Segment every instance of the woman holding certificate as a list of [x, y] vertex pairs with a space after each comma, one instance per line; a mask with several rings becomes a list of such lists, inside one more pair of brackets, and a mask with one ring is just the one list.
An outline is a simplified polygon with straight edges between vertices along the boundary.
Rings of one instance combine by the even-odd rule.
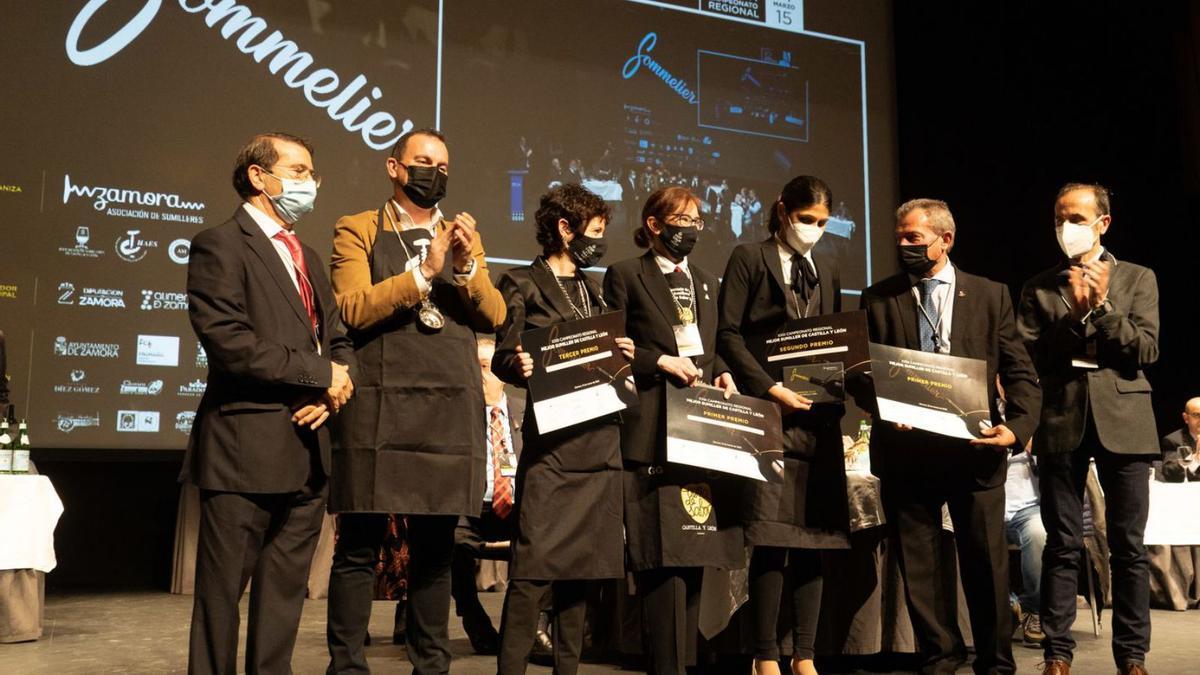
[[[815, 674], [813, 649], [822, 596], [821, 530], [847, 530], [847, 507], [839, 421], [845, 410], [840, 404], [816, 404], [781, 385], [780, 365], [768, 365], [763, 356], [764, 344], [790, 321], [841, 311], [841, 292], [837, 258], [816, 247], [830, 214], [831, 190], [820, 178], [802, 175], [791, 180], [770, 208], [768, 240], [737, 246], [731, 254], [722, 282], [719, 303], [718, 351], [743, 393], [778, 403], [783, 415], [783, 453], [768, 469], [774, 474], [772, 482], [748, 481], [743, 504], [743, 522], [747, 544], [754, 546], [750, 566], [750, 610], [754, 626], [754, 675], [780, 674], [777, 629], [782, 602], [790, 603], [792, 643], [791, 673]], [[784, 600], [785, 573], [790, 576], [792, 596]]]
[[625, 521], [629, 558], [649, 629], [654, 672], [660, 675], [686, 675], [687, 666], [696, 664], [700, 588], [704, 567], [731, 569], [745, 566], [744, 542], [737, 505], [740, 479], [666, 461], [666, 388], [713, 384], [736, 393], [732, 377], [716, 350], [718, 280], [687, 259], [705, 224], [699, 214], [699, 199], [684, 187], [666, 187], [649, 195], [634, 242], [647, 250], [643, 255], [611, 265], [604, 279], [605, 295], [612, 308], [625, 310], [626, 332], [637, 346], [632, 368], [638, 392], [638, 406], [626, 415], [621, 441], [624, 465]]
[[[498, 671], [502, 675], [525, 672], [545, 592], [552, 592], [554, 609], [555, 673], [576, 673], [582, 646], [586, 580], [624, 577], [620, 433], [620, 416], [611, 414], [554, 431], [539, 433], [534, 405], [527, 405], [523, 433], [524, 449], [517, 463], [515, 521], [509, 584], [503, 610]], [[499, 332], [492, 368], [501, 380], [523, 388], [535, 369], [532, 357], [522, 349], [521, 332], [599, 315], [608, 310], [599, 285], [581, 271], [598, 263], [606, 247], [603, 236], [609, 212], [605, 201], [577, 184], [563, 184], [542, 195], [536, 215], [536, 237], [544, 252], [529, 265], [508, 270], [497, 284], [507, 303], [508, 315]], [[616, 342], [626, 359], [634, 359], [634, 342], [621, 336]]]

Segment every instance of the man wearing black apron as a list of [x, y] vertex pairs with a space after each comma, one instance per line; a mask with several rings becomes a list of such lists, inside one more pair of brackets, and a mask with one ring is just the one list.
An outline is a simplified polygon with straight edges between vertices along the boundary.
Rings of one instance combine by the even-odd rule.
[[[329, 511], [339, 514], [338, 536], [330, 579], [327, 638], [331, 657], [329, 673], [367, 672], [364, 646], [374, 589], [374, 570], [389, 513], [407, 514], [410, 553], [406, 645], [414, 674], [448, 674], [450, 661], [448, 629], [454, 532], [459, 516], [479, 516], [485, 482], [485, 438], [477, 417], [484, 405], [474, 332], [492, 332], [504, 321], [506, 305], [488, 277], [483, 247], [472, 217], [466, 212], [446, 221], [437, 205], [446, 192], [449, 155], [442, 134], [425, 128], [401, 136], [386, 163], [395, 194], [380, 207], [340, 219], [336, 225], [331, 263], [333, 287], [360, 360], [361, 378], [355, 405], [343, 409], [335, 440]], [[461, 414], [460, 423], [443, 421]]]

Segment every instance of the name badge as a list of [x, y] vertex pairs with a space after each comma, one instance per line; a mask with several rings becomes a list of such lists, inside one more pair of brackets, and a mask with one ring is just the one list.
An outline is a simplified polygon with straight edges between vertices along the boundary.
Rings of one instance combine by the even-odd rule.
[[697, 323], [691, 323], [682, 325], [675, 325], [673, 329], [679, 355], [683, 357], [691, 357], [703, 355], [704, 351], [701, 337]]
[[515, 476], [516, 472], [516, 456], [512, 453], [507, 452], [501, 454], [498, 459], [500, 460], [500, 472], [502, 476], [509, 477]]
[[1071, 364], [1074, 368], [1089, 369], [1099, 369], [1098, 362], [1093, 358], [1073, 358]]

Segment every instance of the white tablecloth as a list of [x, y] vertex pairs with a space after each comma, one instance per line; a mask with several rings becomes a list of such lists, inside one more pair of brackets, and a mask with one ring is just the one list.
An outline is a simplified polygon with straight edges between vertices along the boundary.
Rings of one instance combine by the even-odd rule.
[[49, 479], [43, 475], [0, 475], [0, 570], [34, 569], [43, 572], [49, 572], [55, 568], [56, 561], [53, 543], [53, 533], [59, 518], [63, 512], [63, 505]]
[[1149, 514], [1144, 539], [1146, 545], [1179, 546], [1200, 545], [1200, 482], [1176, 483], [1168, 483], [1151, 480], [1150, 487]]

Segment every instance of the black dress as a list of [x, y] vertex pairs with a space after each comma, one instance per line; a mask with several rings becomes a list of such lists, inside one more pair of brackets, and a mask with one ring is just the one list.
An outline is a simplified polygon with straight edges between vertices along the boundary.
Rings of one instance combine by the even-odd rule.
[[[526, 407], [522, 453], [517, 463], [515, 512], [517, 532], [514, 539], [509, 574], [512, 579], [553, 580], [610, 579], [624, 577], [620, 440], [620, 416], [612, 415], [542, 435], [538, 431], [532, 405]], [[600, 287], [585, 276], [557, 281], [540, 257], [532, 265], [510, 269], [499, 281], [498, 288], [506, 299], [508, 312], [504, 326], [499, 330], [492, 370], [502, 381], [525, 387], [516, 351], [522, 331], [543, 327], [577, 318], [559, 283], [577, 299], [579, 282], [585, 285], [593, 314], [604, 310]]]
[[692, 310], [702, 340], [703, 354], [692, 357], [706, 383], [727, 370], [716, 349], [718, 280], [706, 271], [689, 263], [690, 279], [683, 271], [664, 275], [651, 251], [642, 256], [618, 262], [609, 268], [604, 284], [609, 305], [626, 312], [626, 332], [636, 345], [633, 371], [638, 391], [638, 406], [626, 413], [621, 442], [624, 465], [625, 522], [630, 565], [634, 572], [665, 567], [711, 567], [729, 569], [745, 567], [745, 555], [738, 501], [743, 479], [667, 462], [665, 454], [666, 437], [665, 388], [678, 385], [656, 367], [659, 357], [679, 355], [673, 326], [681, 323], [679, 308], [672, 297], [674, 285], [681, 299], [694, 294]]

